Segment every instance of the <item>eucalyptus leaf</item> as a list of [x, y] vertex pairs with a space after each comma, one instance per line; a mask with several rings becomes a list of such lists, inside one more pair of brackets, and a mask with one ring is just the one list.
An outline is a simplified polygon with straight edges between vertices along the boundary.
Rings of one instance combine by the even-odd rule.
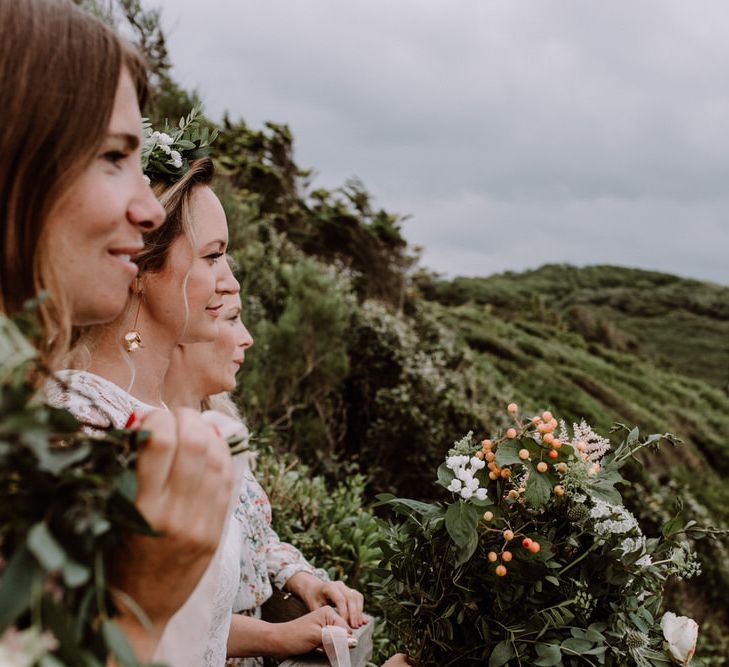
[[538, 667], [555, 667], [562, 664], [562, 653], [559, 644], [538, 644], [535, 645], [535, 649], [539, 657], [532, 664]]
[[41, 573], [37, 562], [25, 546], [17, 549], [7, 564], [0, 578], [0, 634], [30, 607], [33, 585], [36, 580], [40, 578]]
[[139, 662], [134, 652], [125, 635], [114, 621], [105, 618], [102, 622], [102, 634], [110, 653], [115, 656], [119, 663], [124, 667], [141, 667]]
[[61, 569], [67, 560], [67, 555], [63, 547], [53, 536], [44, 522], [41, 522], [34, 525], [29, 531], [26, 542], [29, 550], [38, 560], [43, 567], [48, 571], [56, 571]]
[[513, 645], [510, 640], [504, 640], [497, 644], [491, 653], [488, 664], [488, 667], [501, 667], [516, 655], [514, 651]]

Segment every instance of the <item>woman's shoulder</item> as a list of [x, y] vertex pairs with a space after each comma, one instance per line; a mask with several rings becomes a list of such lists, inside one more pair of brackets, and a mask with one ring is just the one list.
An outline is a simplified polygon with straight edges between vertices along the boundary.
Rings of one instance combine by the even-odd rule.
[[56, 372], [46, 383], [45, 390], [47, 400], [50, 405], [68, 410], [81, 421], [90, 426], [120, 428], [124, 427], [131, 412], [146, 406], [113, 382], [88, 371], [69, 369], [65, 369]]

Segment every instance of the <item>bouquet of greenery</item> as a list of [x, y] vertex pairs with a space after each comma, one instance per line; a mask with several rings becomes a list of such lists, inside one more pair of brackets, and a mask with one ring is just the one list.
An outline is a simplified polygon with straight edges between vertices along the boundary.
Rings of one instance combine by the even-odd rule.
[[154, 534], [134, 505], [136, 478], [133, 469], [137, 444], [145, 434], [110, 430], [91, 438], [71, 414], [45, 405], [31, 378], [44, 374], [33, 348], [15, 323], [0, 314], [0, 664], [51, 667], [64, 665], [103, 666], [109, 654], [126, 667], [139, 665], [131, 648], [114, 620], [115, 610], [111, 594], [124, 595], [110, 586], [105, 567], [109, 553], [122, 549], [121, 540], [126, 531]]
[[678, 516], [664, 526], [661, 535], [647, 537], [632, 514], [625, 507], [616, 485], [624, 482], [619, 469], [642, 448], [658, 449], [659, 442], [673, 438], [668, 434], [640, 438], [638, 431], [621, 427], [626, 439], [615, 448], [583, 422], [570, 429], [547, 412], [531, 419], [520, 419], [515, 403], [507, 407], [516, 424], [498, 439], [477, 441], [470, 434], [456, 443], [437, 472], [438, 482], [453, 495], [449, 502], [426, 503], [385, 495], [378, 497], [404, 518], [400, 524], [391, 526], [383, 548], [386, 575], [378, 591], [388, 622], [416, 664], [441, 666], [474, 664], [555, 666], [562, 665], [638, 665], [642, 667], [689, 663], [695, 650], [698, 627], [692, 619], [662, 612], [663, 588], [668, 576], [692, 577], [701, 571], [688, 539], [723, 532], [700, 528]]

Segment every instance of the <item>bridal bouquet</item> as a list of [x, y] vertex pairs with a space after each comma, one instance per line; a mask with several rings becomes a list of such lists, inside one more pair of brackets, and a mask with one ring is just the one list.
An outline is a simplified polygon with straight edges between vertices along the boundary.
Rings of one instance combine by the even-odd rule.
[[637, 665], [643, 667], [689, 663], [695, 650], [698, 627], [693, 620], [663, 612], [661, 596], [668, 577], [690, 578], [701, 571], [688, 539], [718, 531], [700, 529], [692, 520], [684, 524], [680, 514], [664, 526], [661, 535], [647, 536], [624, 503], [617, 486], [624, 482], [619, 470], [643, 447], [655, 451], [662, 440], [671, 440], [669, 433], [641, 439], [638, 431], [619, 427], [625, 439], [616, 447], [584, 423], [569, 428], [548, 412], [526, 419], [520, 418], [516, 404], [507, 406], [515, 425], [499, 438], [476, 440], [471, 433], [456, 443], [437, 472], [437, 482], [448, 491], [449, 501], [426, 503], [384, 495], [379, 497], [402, 517], [401, 523], [390, 526], [383, 548], [385, 577], [378, 591], [388, 621], [417, 665], [532, 665], [543, 667], [566, 665]]

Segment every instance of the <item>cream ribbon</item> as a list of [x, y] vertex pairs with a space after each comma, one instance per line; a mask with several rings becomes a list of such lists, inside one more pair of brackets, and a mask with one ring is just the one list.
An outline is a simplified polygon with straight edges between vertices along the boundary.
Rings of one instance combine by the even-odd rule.
[[330, 625], [322, 628], [322, 644], [326, 655], [329, 660], [332, 667], [351, 667], [351, 662], [349, 652], [349, 638], [346, 629], [339, 626]]

